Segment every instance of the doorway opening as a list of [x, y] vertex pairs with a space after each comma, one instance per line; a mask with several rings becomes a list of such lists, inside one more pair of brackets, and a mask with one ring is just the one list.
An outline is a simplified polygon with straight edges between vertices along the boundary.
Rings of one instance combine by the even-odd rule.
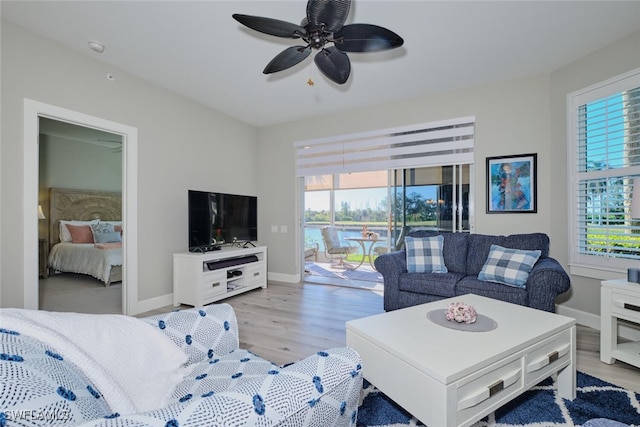
[[122, 220], [126, 225], [122, 238], [122, 250], [123, 256], [121, 304], [123, 314], [135, 314], [137, 301], [137, 129], [129, 126], [32, 100], [24, 99], [24, 198], [23, 202], [24, 218], [24, 236], [23, 249], [24, 267], [23, 272], [24, 282], [24, 308], [37, 309], [39, 305], [38, 272], [39, 240], [39, 215], [34, 214], [38, 212], [39, 194], [39, 118], [45, 118], [109, 133], [120, 137], [122, 144], [122, 168], [121, 172], [122, 188]]
[[39, 217], [39, 309], [49, 311], [68, 311], [92, 313], [122, 313], [122, 230], [127, 228], [122, 219], [122, 139], [120, 135], [43, 117], [39, 117], [39, 180], [38, 213], [43, 212]]

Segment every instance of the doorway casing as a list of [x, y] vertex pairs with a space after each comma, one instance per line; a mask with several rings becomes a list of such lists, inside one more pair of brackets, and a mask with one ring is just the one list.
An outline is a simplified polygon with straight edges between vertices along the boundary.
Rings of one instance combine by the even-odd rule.
[[25, 98], [24, 103], [24, 149], [23, 206], [24, 229], [23, 242], [23, 259], [24, 309], [38, 309], [39, 302], [38, 273], [36, 266], [38, 262], [38, 220], [36, 215], [38, 202], [38, 188], [39, 118], [43, 117], [117, 134], [122, 137], [123, 150], [122, 155], [122, 187], [123, 207], [122, 218], [126, 226], [126, 234], [123, 240], [123, 271], [122, 306], [123, 314], [136, 314], [138, 288], [137, 255], [137, 128]]

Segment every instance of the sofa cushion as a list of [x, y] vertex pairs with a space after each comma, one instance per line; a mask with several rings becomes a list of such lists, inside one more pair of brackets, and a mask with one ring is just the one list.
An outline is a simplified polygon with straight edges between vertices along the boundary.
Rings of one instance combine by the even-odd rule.
[[465, 276], [464, 273], [406, 273], [401, 275], [399, 279], [399, 289], [403, 291], [447, 297], [451, 297], [455, 296], [455, 286], [457, 282]]
[[409, 236], [416, 237], [428, 237], [442, 235], [444, 239], [443, 248], [443, 255], [446, 268], [449, 272], [466, 273], [467, 255], [468, 241], [469, 233], [461, 233], [445, 232], [422, 230], [409, 232]]
[[493, 244], [508, 248], [523, 250], [541, 250], [540, 258], [547, 258], [549, 254], [549, 239], [547, 235], [543, 233], [530, 233], [528, 234], [516, 234], [507, 236], [495, 235], [469, 234], [468, 241], [466, 271], [467, 274], [475, 277], [480, 273], [489, 254], [491, 246]]
[[409, 273], [446, 273], [447, 269], [444, 262], [443, 251], [444, 238], [441, 234], [436, 236], [422, 238], [409, 236], [405, 237], [405, 241], [407, 262], [407, 269]]
[[478, 276], [478, 279], [500, 283], [511, 286], [524, 288], [530, 272], [533, 266], [540, 256], [541, 250], [536, 250], [530, 251], [505, 248], [498, 245], [492, 245], [487, 259], [481, 271]]
[[[482, 281], [473, 276], [466, 276], [457, 283], [455, 289], [456, 296], [461, 296], [470, 293], [525, 306], [529, 305], [528, 293], [526, 289], [506, 285], [493, 282]], [[488, 313], [480, 313], [485, 315], [492, 316]]]

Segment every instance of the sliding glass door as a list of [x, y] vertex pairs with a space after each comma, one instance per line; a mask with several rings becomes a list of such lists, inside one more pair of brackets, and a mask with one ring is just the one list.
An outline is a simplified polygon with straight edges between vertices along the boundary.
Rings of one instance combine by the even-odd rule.
[[[471, 166], [466, 164], [402, 169], [390, 171], [379, 171], [310, 176], [304, 177], [304, 249], [316, 247], [318, 251], [318, 262], [328, 262], [330, 257], [326, 253], [321, 231], [322, 227], [331, 226], [336, 228], [341, 239], [361, 238], [364, 230], [378, 237], [371, 255], [399, 249], [404, 231], [422, 229], [456, 232], [469, 232], [471, 228], [470, 219]], [[363, 255], [361, 247], [358, 252], [346, 257], [356, 261], [370, 252]]]

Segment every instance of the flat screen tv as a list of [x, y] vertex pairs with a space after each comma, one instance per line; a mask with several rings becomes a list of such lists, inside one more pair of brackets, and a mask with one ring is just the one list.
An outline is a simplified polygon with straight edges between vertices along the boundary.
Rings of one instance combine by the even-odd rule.
[[203, 251], [216, 249], [222, 243], [229, 243], [236, 242], [241, 243], [257, 241], [257, 197], [251, 196], [189, 190], [188, 195], [189, 241], [189, 251]]

